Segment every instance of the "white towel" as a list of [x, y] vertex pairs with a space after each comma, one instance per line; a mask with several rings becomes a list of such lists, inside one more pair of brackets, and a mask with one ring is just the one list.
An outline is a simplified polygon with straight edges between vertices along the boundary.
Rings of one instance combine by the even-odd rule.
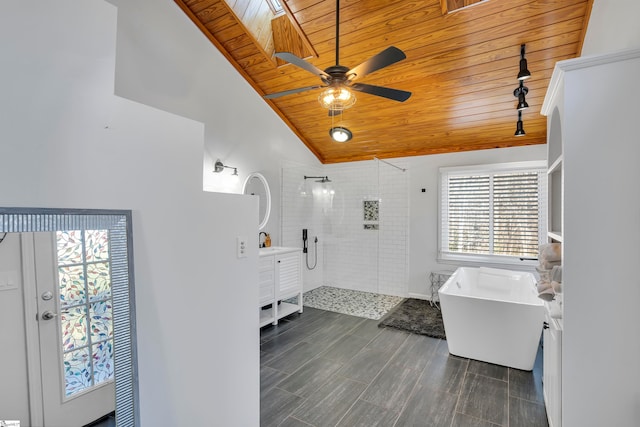
[[553, 281], [558, 282], [562, 282], [562, 266], [560, 265], [556, 265], [551, 269], [550, 278]]
[[549, 288], [543, 291], [538, 294], [538, 297], [546, 301], [552, 301], [555, 297], [555, 293], [552, 287]]
[[552, 288], [552, 284], [550, 282], [546, 281], [541, 281], [536, 284], [536, 288], [538, 293], [540, 293], [548, 289]]
[[543, 269], [548, 270], [552, 270], [554, 266], [559, 266], [561, 265], [561, 261], [544, 261], [540, 260], [540, 267]]
[[546, 243], [548, 244], [543, 244], [539, 246], [539, 253], [538, 258], [541, 263], [546, 262], [555, 262], [561, 260], [561, 243]]

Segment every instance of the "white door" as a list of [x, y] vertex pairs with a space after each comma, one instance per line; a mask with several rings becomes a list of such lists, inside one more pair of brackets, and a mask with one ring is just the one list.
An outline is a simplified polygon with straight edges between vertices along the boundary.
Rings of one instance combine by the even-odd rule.
[[113, 339], [109, 244], [107, 230], [75, 230], [65, 232], [33, 233], [38, 326], [44, 427], [66, 427], [83, 426], [115, 410], [115, 392], [113, 376]]

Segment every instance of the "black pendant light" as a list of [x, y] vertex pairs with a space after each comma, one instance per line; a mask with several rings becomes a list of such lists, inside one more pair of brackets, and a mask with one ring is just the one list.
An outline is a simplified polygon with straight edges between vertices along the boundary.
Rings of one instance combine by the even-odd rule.
[[517, 111], [521, 111], [528, 108], [529, 107], [525, 97], [528, 92], [528, 88], [527, 87], [523, 85], [523, 80], [520, 80], [520, 84], [519, 87], [514, 90], [514, 96], [518, 98]]
[[514, 135], [515, 136], [522, 136], [526, 135], [525, 130], [524, 132], [522, 118], [521, 119], [522, 112], [520, 111], [518, 111], [518, 118], [516, 131]]
[[514, 136], [518, 137], [526, 135], [523, 127], [522, 112], [529, 107], [528, 103], [526, 101], [526, 96], [528, 93], [528, 88], [522, 82], [532, 76], [527, 68], [527, 62], [525, 56], [525, 44], [521, 44], [521, 48], [520, 69], [517, 78], [519, 82], [519, 86], [514, 90], [513, 94], [518, 100], [516, 108], [518, 112], [518, 117], [516, 129]]
[[531, 77], [531, 74], [528, 69], [527, 61], [525, 57], [525, 44], [521, 44], [521, 50], [520, 69], [518, 75], [518, 80], [522, 81], [527, 79]]

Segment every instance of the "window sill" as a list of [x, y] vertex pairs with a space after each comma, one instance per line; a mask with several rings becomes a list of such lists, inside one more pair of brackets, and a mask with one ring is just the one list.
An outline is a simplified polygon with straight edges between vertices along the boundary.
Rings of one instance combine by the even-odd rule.
[[440, 254], [437, 259], [437, 263], [454, 265], [462, 267], [482, 267], [503, 268], [535, 272], [535, 268], [538, 264], [538, 260], [521, 260], [517, 257], [477, 255], [447, 254], [446, 255]]

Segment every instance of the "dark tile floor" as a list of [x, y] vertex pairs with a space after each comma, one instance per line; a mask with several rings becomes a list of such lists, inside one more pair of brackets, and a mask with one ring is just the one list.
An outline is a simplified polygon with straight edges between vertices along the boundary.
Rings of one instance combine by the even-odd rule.
[[414, 426], [480, 427], [548, 427], [542, 393], [542, 351], [539, 351], [534, 370], [527, 372], [448, 355], [446, 341], [377, 326], [377, 321], [305, 307], [304, 313], [291, 315], [277, 325], [261, 328], [261, 427], [280, 426], [286, 427], [357, 426], [369, 427]]

